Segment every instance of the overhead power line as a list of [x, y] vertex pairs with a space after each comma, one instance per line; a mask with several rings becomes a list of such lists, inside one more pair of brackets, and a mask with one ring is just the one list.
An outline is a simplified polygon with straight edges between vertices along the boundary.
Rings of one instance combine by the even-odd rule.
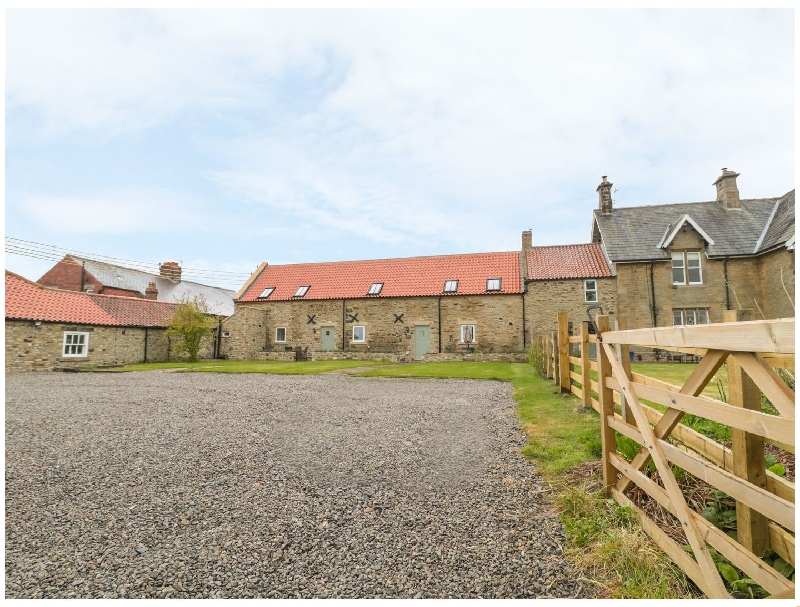
[[[161, 263], [141, 261], [81, 251], [5, 236], [5, 250], [7, 254], [19, 255], [37, 259], [59, 262], [66, 255], [72, 255], [111, 265], [116, 265], [153, 274], [159, 274]], [[251, 275], [245, 272], [182, 267], [182, 275], [187, 278], [193, 278], [213, 280], [230, 285], [239, 285]]]

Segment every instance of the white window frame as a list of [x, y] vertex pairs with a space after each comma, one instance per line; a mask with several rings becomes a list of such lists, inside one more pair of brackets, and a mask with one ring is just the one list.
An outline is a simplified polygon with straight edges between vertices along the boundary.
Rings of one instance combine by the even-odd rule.
[[258, 297], [258, 299], [265, 299], [269, 298], [274, 291], [276, 287], [266, 287]]
[[446, 280], [443, 289], [443, 293], [456, 293], [458, 290], [458, 285], [459, 281], [456, 279], [451, 280]]
[[[84, 358], [88, 357], [89, 332], [69, 331], [65, 331], [62, 346], [62, 358]], [[74, 343], [72, 339], [74, 337], [83, 337], [83, 343]], [[75, 352], [67, 352], [68, 347]]]
[[[486, 284], [486, 291], [501, 291], [502, 287], [502, 278], [488, 278]], [[493, 287], [493, 283], [496, 283], [497, 287]]]
[[[672, 262], [671, 267], [673, 275], [673, 285], [698, 285], [703, 284], [701, 255], [701, 251], [675, 251], [670, 254]], [[674, 274], [677, 269], [681, 269], [682, 280], [676, 280]], [[696, 271], [700, 280], [692, 280], [690, 274]]]
[[372, 284], [368, 292], [368, 295], [379, 295], [381, 292], [384, 285], [384, 283], [380, 282], [376, 283], [372, 283]]
[[[710, 324], [708, 309], [706, 308], [676, 308], [672, 310], [673, 314], [673, 322], [674, 326], [693, 326], [697, 325]], [[705, 322], [700, 322], [701, 316], [705, 316]], [[690, 315], [694, 320], [694, 322], [689, 322]], [[680, 320], [680, 322], [675, 321]]]
[[[366, 343], [366, 333], [365, 326], [361, 325], [355, 325], [351, 328], [353, 329], [352, 334], [352, 343]], [[356, 335], [356, 329], [360, 329], [362, 334], [360, 340]]]
[[[476, 333], [476, 325], [472, 324], [462, 324], [460, 334], [460, 343], [467, 343], [474, 344], [477, 342]], [[467, 331], [471, 327], [472, 336], [472, 340], [468, 343], [465, 339]]]
[[310, 287], [310, 285], [303, 285], [298, 287], [298, 288], [293, 296], [294, 297], [304, 297], [308, 291]]
[[[278, 343], [286, 343], [287, 339], [287, 328], [285, 327], [276, 327], [275, 332], [275, 342]], [[283, 339], [279, 339], [279, 331], [283, 330]]]
[[[585, 279], [584, 282], [584, 290], [585, 302], [596, 303], [598, 300], [598, 287], [596, 279]], [[593, 283], [593, 288], [589, 289], [589, 283]], [[590, 300], [590, 294], [593, 294], [594, 298]]]

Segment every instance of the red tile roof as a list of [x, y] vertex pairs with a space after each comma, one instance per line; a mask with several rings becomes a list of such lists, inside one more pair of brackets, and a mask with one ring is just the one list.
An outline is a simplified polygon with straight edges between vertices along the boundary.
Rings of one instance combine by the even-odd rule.
[[535, 247], [526, 252], [528, 279], [535, 280], [612, 277], [612, 273], [601, 246], [597, 244], [579, 244], [572, 245]]
[[134, 326], [163, 327], [167, 325], [176, 308], [176, 304], [124, 297], [96, 295], [58, 290], [41, 286], [7, 270], [5, 276], [5, 318], [12, 319], [72, 323], [105, 326]]
[[[280, 265], [267, 266], [238, 301], [256, 301], [265, 288], [276, 287], [268, 301], [284, 301], [292, 299], [299, 286], [310, 285], [304, 300], [380, 297], [436, 296], [440, 295], [495, 294], [486, 290], [487, 279], [501, 278], [501, 294], [522, 293], [519, 252], [500, 252], [354, 261]], [[442, 291], [446, 280], [459, 280], [457, 293], [446, 294]], [[379, 295], [367, 295], [372, 283], [384, 283]]]

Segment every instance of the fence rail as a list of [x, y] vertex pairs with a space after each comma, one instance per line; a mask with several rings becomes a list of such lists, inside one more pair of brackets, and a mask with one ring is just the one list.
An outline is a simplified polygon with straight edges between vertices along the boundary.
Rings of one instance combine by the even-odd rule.
[[[633, 509], [643, 528], [683, 571], [711, 598], [731, 598], [708, 546], [710, 546], [775, 598], [794, 598], [794, 584], [761, 558], [769, 548], [794, 568], [795, 562], [795, 484], [766, 469], [764, 445], [766, 441], [794, 454], [795, 434], [794, 392], [773, 369], [794, 367], [794, 319], [750, 322], [746, 311], [727, 311], [724, 324], [628, 330], [620, 318], [614, 331], [607, 316], [595, 318], [598, 335], [589, 335], [589, 323], [581, 323], [579, 335], [569, 335], [566, 314], [558, 314], [558, 331], [542, 337], [538, 344], [544, 354], [546, 375], [600, 414], [603, 482], [607, 492], [619, 503]], [[736, 501], [736, 539], [690, 507], [675, 476], [675, 466]], [[630, 370], [629, 346], [656, 348], [695, 355], [701, 360], [681, 387]], [[652, 520], [631, 495], [635, 487], [676, 518], [691, 549], [691, 555]], [[680, 423], [686, 414], [714, 421], [731, 429], [731, 446], [723, 445]], [[723, 365], [728, 367], [728, 403], [701, 394]], [[636, 442], [640, 450], [629, 461], [618, 449], [618, 434]], [[762, 408], [762, 393], [775, 409], [765, 412]], [[596, 349], [596, 362], [590, 359], [590, 349]], [[650, 461], [657, 472], [647, 473]]]

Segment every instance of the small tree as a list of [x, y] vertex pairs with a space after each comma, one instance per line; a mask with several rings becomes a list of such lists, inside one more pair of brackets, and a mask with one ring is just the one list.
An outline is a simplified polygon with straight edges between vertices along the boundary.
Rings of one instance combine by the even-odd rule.
[[174, 336], [178, 338], [175, 348], [177, 352], [187, 354], [190, 362], [197, 362], [202, 338], [209, 333], [214, 325], [214, 318], [209, 315], [209, 309], [206, 299], [201, 295], [197, 295], [192, 298], [185, 296], [178, 302], [178, 306], [166, 332], [169, 337]]

